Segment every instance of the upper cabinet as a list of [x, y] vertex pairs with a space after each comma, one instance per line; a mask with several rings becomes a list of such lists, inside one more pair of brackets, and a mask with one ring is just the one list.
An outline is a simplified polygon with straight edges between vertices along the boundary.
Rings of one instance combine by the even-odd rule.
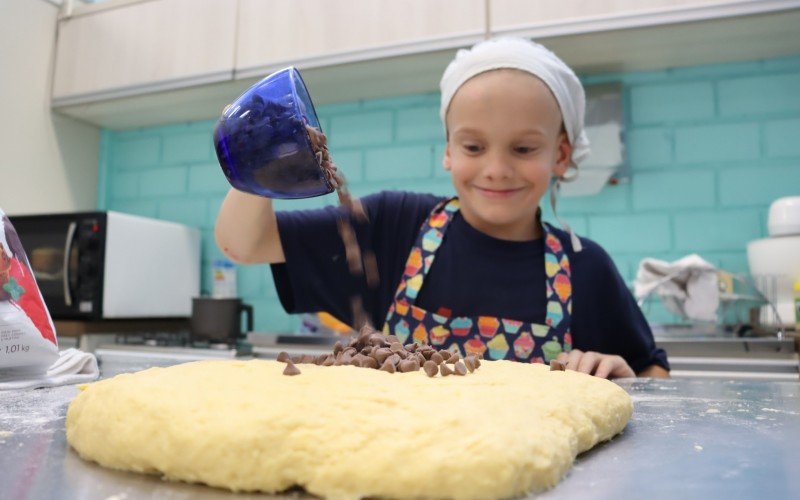
[[733, 3], [729, 0], [539, 0], [535, 1], [525, 0], [491, 0], [491, 18], [493, 30], [508, 31], [519, 29], [525, 30], [547, 26], [552, 30], [563, 30], [576, 29], [580, 24], [586, 26], [593, 22], [597, 28], [604, 22], [622, 23], [622, 27], [627, 27], [636, 22], [636, 18], [646, 15], [658, 16], [662, 18], [679, 13], [689, 14], [689, 18], [695, 19], [697, 14], [690, 14], [691, 10]]
[[109, 3], [108, 7], [82, 11], [59, 22], [53, 86], [53, 101], [55, 106], [102, 100], [136, 93], [149, 92], [232, 79], [234, 63], [236, 23], [236, 0], [147, 0], [146, 1]]
[[251, 73], [288, 64], [313, 67], [457, 46], [459, 40], [469, 44], [485, 30], [485, 0], [334, 0], [240, 0], [237, 51], [236, 75], [247, 76]]
[[436, 91], [441, 73], [458, 49], [483, 40], [488, 28], [492, 35], [515, 35], [541, 41], [581, 75], [635, 71], [772, 58], [800, 53], [800, 0], [115, 0], [78, 7], [59, 21], [53, 88], [53, 106], [64, 114], [109, 128], [125, 128], [218, 117], [222, 107], [251, 85], [274, 70], [291, 65], [300, 68], [317, 104]]

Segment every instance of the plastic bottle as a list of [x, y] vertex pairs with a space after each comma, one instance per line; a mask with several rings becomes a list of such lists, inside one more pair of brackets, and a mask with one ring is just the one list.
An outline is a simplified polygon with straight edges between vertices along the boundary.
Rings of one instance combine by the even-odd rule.
[[237, 297], [236, 267], [232, 262], [226, 259], [215, 259], [213, 262], [213, 284], [212, 297], [217, 298], [233, 298]]

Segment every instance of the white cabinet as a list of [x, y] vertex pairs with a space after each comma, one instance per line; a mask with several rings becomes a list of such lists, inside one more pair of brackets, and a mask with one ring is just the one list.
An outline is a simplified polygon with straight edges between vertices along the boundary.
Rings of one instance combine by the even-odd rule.
[[442, 72], [457, 50], [483, 40], [487, 21], [493, 34], [529, 37], [545, 44], [581, 75], [646, 70], [787, 56], [800, 53], [800, 38], [796, 34], [800, 19], [800, 0], [109, 0], [75, 9], [75, 15], [59, 22], [53, 89], [53, 106], [66, 115], [115, 129], [218, 117], [221, 107], [266, 74], [291, 64], [300, 68], [317, 104], [435, 91]]
[[53, 105], [64, 105], [105, 99], [138, 93], [149, 92], [231, 79], [234, 64], [236, 17], [236, 0], [146, 0], [90, 11], [59, 21], [53, 88]]
[[485, 0], [283, 0], [240, 0], [236, 72], [248, 77], [251, 72], [291, 63], [303, 67], [310, 67], [342, 63], [444, 48], [453, 48], [459, 45], [473, 43], [484, 31]]
[[626, 27], [637, 17], [648, 15], [658, 16], [663, 23], [665, 15], [680, 12], [685, 13], [699, 8], [731, 3], [731, 0], [535, 0], [491, 0], [491, 19], [492, 29], [500, 32], [518, 29], [528, 29], [548, 26], [555, 29], [595, 22], [610, 21], [618, 27]]

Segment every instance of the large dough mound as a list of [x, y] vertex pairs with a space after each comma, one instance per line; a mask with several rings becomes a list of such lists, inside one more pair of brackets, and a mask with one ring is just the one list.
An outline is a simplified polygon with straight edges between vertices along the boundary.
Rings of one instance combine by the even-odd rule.
[[422, 371], [394, 374], [350, 366], [300, 365], [301, 376], [282, 376], [285, 365], [272, 361], [202, 361], [126, 374], [89, 385], [71, 402], [67, 416], [67, 439], [83, 458], [117, 469], [159, 474], [171, 479], [198, 482], [229, 489], [277, 492], [298, 484], [311, 493], [333, 498], [386, 497], [498, 498], [552, 487], [567, 471], [577, 454], [619, 433], [629, 421], [633, 407], [629, 395], [614, 383], [571, 371], [551, 371], [545, 366], [502, 361], [484, 362], [474, 374], [429, 378]]

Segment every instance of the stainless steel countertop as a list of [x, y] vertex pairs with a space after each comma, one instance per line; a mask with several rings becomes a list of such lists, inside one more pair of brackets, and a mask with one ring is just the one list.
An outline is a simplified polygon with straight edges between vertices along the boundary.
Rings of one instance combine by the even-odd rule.
[[[548, 499], [639, 497], [644, 498], [800, 498], [800, 475], [796, 472], [800, 459], [800, 384], [791, 382], [628, 379], [617, 382], [632, 395], [635, 406], [634, 417], [620, 436], [578, 457], [572, 469], [557, 487], [539, 496]], [[0, 495], [5, 498], [132, 499], [232, 498], [237, 500], [255, 498], [275, 498], [269, 495], [237, 494], [199, 485], [166, 482], [156, 477], [107, 470], [79, 458], [66, 444], [64, 427], [67, 405], [77, 393], [75, 386], [50, 389], [0, 392]], [[152, 366], [167, 366], [184, 360], [164, 358], [152, 360], [137, 358], [126, 362], [120, 357], [101, 358], [103, 378]]]

